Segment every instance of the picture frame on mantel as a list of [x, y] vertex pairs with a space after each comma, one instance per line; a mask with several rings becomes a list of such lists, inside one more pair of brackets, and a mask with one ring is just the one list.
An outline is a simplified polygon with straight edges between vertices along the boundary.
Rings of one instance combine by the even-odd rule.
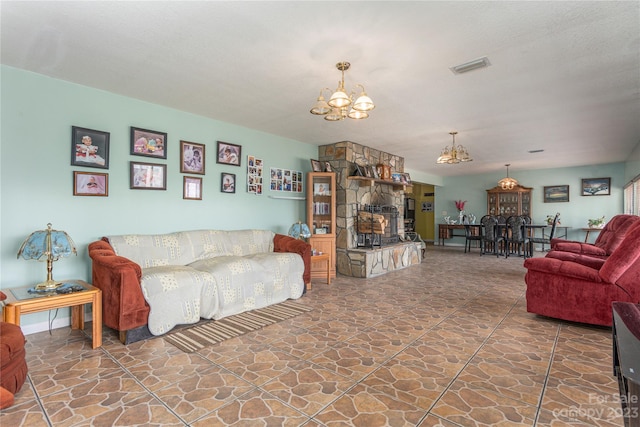
[[596, 178], [582, 179], [582, 190], [581, 194], [584, 196], [606, 196], [610, 195], [611, 181], [611, 177], [605, 178]]

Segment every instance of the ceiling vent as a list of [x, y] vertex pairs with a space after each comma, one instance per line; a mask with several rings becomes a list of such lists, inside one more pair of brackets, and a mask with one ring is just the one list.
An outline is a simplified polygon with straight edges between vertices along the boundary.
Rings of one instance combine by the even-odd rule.
[[491, 65], [487, 57], [483, 57], [478, 59], [462, 64], [449, 68], [455, 74], [461, 74], [478, 69], [487, 67]]

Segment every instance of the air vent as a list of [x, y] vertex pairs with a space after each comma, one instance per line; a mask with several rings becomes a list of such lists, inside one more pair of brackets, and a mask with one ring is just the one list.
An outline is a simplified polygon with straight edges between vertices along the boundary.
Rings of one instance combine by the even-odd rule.
[[534, 154], [532, 153], [537, 153], [544, 152], [544, 149], [537, 149], [533, 150], [529, 150], [528, 152]]
[[482, 68], [486, 68], [491, 64], [486, 56], [460, 65], [449, 68], [455, 74], [460, 74]]

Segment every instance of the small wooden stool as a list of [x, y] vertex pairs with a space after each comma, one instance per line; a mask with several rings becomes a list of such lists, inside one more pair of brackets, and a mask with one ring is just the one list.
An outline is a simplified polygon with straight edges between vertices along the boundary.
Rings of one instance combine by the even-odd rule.
[[[318, 262], [326, 261], [327, 277], [327, 284], [330, 285], [331, 283], [331, 279], [330, 258], [330, 254], [326, 253], [325, 254], [317, 255], [312, 255], [311, 258], [311, 264]], [[307, 290], [311, 290], [311, 283], [307, 283]]]

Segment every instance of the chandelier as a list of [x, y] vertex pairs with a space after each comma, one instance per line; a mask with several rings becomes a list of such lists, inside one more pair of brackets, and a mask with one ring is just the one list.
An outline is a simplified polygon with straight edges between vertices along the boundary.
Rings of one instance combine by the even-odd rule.
[[509, 177], [509, 168], [510, 164], [504, 164], [507, 168], [507, 177], [506, 177], [502, 179], [498, 182], [499, 186], [504, 190], [511, 190], [515, 188], [518, 184], [518, 181], [514, 179]]
[[441, 154], [438, 158], [436, 162], [438, 164], [456, 164], [462, 162], [467, 162], [473, 160], [469, 154], [468, 150], [461, 145], [455, 146], [455, 135], [459, 132], [453, 131], [448, 133], [453, 136], [453, 142], [451, 148], [447, 147], [443, 149]]
[[316, 103], [310, 111], [313, 115], [323, 115], [325, 120], [332, 121], [338, 121], [342, 120], [346, 117], [353, 119], [365, 119], [369, 117], [368, 112], [375, 108], [375, 106], [372, 101], [365, 92], [364, 86], [357, 84], [354, 87], [363, 89], [354, 103], [355, 90], [348, 95], [345, 89], [344, 80], [344, 72], [350, 68], [350, 62], [343, 61], [336, 64], [336, 68], [342, 72], [342, 79], [338, 83], [338, 87], [335, 92], [331, 95], [328, 102], [324, 99], [323, 92], [327, 91], [331, 93], [329, 88], [322, 88]]

